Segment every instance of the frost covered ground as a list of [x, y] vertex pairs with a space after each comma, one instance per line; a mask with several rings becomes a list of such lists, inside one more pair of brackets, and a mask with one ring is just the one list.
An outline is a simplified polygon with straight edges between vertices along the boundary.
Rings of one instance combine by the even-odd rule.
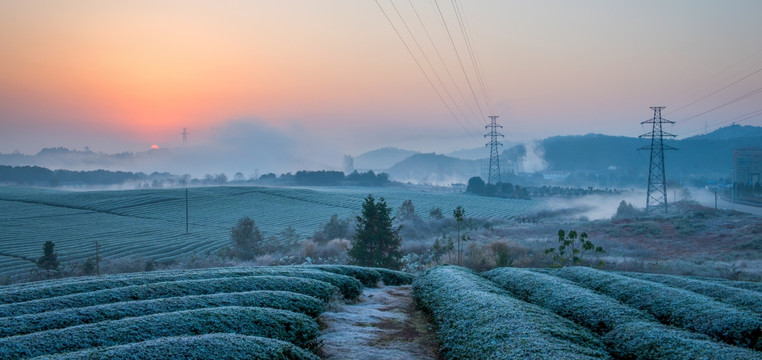
[[411, 292], [411, 286], [387, 286], [379, 288], [366, 288], [355, 303], [338, 303], [319, 317], [322, 329], [322, 357], [326, 359], [401, 359], [436, 359], [438, 345], [435, 332], [425, 318], [423, 313], [416, 309]]

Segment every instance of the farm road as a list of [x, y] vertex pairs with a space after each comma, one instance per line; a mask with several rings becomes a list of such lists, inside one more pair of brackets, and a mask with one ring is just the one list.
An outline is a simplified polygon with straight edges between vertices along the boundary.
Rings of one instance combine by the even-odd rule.
[[339, 304], [321, 315], [322, 333], [320, 339], [323, 343], [321, 354], [324, 359], [368, 359], [372, 360], [391, 359], [436, 359], [438, 344], [436, 338], [436, 334], [422, 312], [416, 308], [412, 296], [411, 286], [388, 286], [380, 288], [366, 288], [355, 304]]

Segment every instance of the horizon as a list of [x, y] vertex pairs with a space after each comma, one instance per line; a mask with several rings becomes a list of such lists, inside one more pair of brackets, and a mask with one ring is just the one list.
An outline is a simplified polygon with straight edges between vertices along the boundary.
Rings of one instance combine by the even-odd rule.
[[[414, 2], [415, 9], [404, 3], [334, 0], [329, 5], [295, 0], [275, 2], [168, 2], [156, 7], [146, 2], [81, 2], [75, 5], [43, 1], [11, 1], [0, 3], [0, 46], [10, 50], [0, 67], [0, 153], [29, 153], [47, 147], [86, 148], [105, 153], [142, 152], [155, 145], [162, 149], [183, 147], [181, 132], [188, 127], [188, 145], [209, 153], [235, 155], [250, 163], [276, 149], [278, 161], [305, 168], [338, 167], [343, 154], [359, 154], [385, 146], [442, 154], [484, 146], [482, 112], [499, 114], [506, 143], [588, 133], [634, 137], [646, 132], [640, 122], [653, 116], [649, 106], [666, 105], [665, 117], [678, 123], [668, 130], [684, 139], [731, 123], [762, 126], [762, 110], [754, 107], [762, 89], [754, 89], [762, 76], [762, 49], [751, 47], [762, 27], [755, 17], [762, 9], [760, 2], [715, 3], [694, 1], [622, 3], [591, 1], [572, 4], [556, 1], [517, 4], [499, 1], [459, 4], [461, 19], [449, 4]], [[442, 6], [442, 21], [452, 28], [459, 54], [453, 52], [433, 4]], [[456, 90], [465, 92], [465, 102], [446, 100], [448, 90], [457, 99]], [[453, 78], [454, 87], [437, 85], [437, 75], [447, 82], [447, 75]], [[442, 55], [444, 67], [426, 67], [426, 61], [437, 63], [436, 55]], [[467, 29], [459, 43], [458, 25]], [[427, 30], [435, 46], [428, 47]], [[456, 55], [465, 57], [460, 68]]]

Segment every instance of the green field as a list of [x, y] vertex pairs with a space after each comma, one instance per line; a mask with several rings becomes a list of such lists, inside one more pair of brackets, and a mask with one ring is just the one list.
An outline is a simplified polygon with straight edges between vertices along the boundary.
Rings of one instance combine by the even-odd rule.
[[32, 269], [31, 262], [6, 255], [20, 256], [34, 259], [41, 256], [43, 242], [53, 240], [61, 262], [82, 261], [94, 254], [94, 241], [100, 242], [102, 257], [111, 258], [133, 256], [161, 262], [214, 251], [228, 245], [230, 228], [243, 216], [251, 216], [266, 235], [276, 235], [291, 225], [302, 238], [313, 233], [335, 213], [344, 218], [359, 215], [363, 198], [370, 193], [377, 197], [384, 197], [389, 205], [396, 208], [406, 199], [411, 199], [420, 215], [426, 217], [430, 208], [439, 207], [446, 216], [459, 204], [465, 208], [468, 216], [505, 219], [541, 209], [547, 204], [542, 200], [515, 200], [481, 197], [457, 193], [425, 192], [401, 188], [372, 188], [350, 187], [294, 188], [240, 187], [225, 187], [189, 188], [190, 234], [185, 235], [185, 189], [98, 191], [66, 191], [43, 189], [0, 187], [0, 254], [0, 277]]

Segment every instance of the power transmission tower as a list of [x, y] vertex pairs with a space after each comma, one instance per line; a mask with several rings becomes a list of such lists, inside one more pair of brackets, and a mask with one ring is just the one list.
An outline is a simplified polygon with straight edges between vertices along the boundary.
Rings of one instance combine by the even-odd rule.
[[488, 174], [488, 179], [487, 183], [493, 183], [494, 179], [496, 183], [501, 181], [499, 158], [499, 151], [498, 146], [502, 146], [502, 143], [498, 141], [498, 137], [504, 137], [504, 135], [498, 132], [498, 128], [503, 128], [503, 126], [497, 124], [496, 119], [500, 116], [491, 116], [487, 116], [491, 119], [491, 123], [484, 127], [489, 130], [489, 133], [483, 136], [490, 138], [490, 142], [485, 145], [490, 147], [490, 156]]
[[673, 137], [677, 136], [663, 131], [663, 124], [673, 124], [676, 122], [661, 118], [661, 113], [663, 106], [651, 107], [654, 112], [653, 118], [642, 122], [641, 124], [652, 124], [652, 128], [651, 132], [641, 135], [639, 138], [650, 137], [651, 141], [650, 146], [640, 148], [637, 150], [650, 150], [649, 176], [648, 181], [646, 209], [647, 213], [656, 208], [663, 207], [665, 215], [668, 210], [665, 169], [664, 150], [677, 150], [676, 148], [664, 144], [664, 137]]
[[183, 141], [183, 145], [187, 145], [187, 134], [188, 136], [187, 128], [183, 128], [183, 130], [181, 134], [182, 136]]

